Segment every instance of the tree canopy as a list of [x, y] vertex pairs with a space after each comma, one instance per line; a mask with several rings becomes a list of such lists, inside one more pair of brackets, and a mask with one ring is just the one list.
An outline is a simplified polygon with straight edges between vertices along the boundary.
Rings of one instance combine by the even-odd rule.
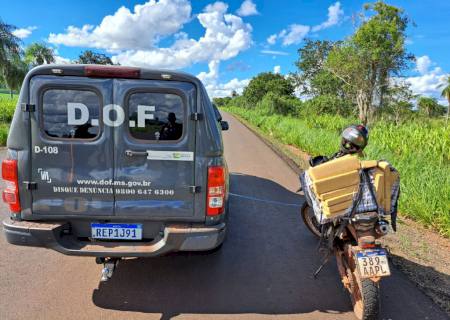
[[[347, 93], [357, 105], [360, 121], [365, 124], [370, 121], [375, 112], [375, 108], [383, 106], [392, 81], [392, 76], [400, 74], [413, 59], [413, 56], [407, 53], [405, 48], [406, 30], [409, 20], [399, 8], [379, 1], [373, 4], [367, 4], [360, 16], [360, 24], [355, 33], [347, 40], [333, 47], [329, 54], [325, 65], [325, 69], [344, 82]], [[368, 19], [365, 14], [373, 14]]]
[[25, 61], [32, 66], [34, 66], [45, 64], [55, 63], [54, 51], [43, 43], [34, 43], [30, 45], [25, 49]]
[[244, 90], [243, 95], [246, 100], [250, 105], [255, 106], [267, 93], [271, 92], [279, 96], [293, 96], [294, 90], [294, 86], [290, 80], [282, 76], [282, 75], [270, 72], [267, 72], [259, 74], [250, 81], [248, 85]]
[[446, 117], [448, 122], [450, 111], [450, 75], [449, 75], [441, 86], [442, 89], [443, 87], [443, 90], [440, 95], [448, 100], [447, 112], [447, 116]]
[[109, 57], [104, 54], [99, 53], [91, 51], [92, 50], [84, 50], [79, 56], [78, 60], [75, 61], [75, 63], [82, 64], [96, 64], [109, 65], [113, 65], [112, 61]]

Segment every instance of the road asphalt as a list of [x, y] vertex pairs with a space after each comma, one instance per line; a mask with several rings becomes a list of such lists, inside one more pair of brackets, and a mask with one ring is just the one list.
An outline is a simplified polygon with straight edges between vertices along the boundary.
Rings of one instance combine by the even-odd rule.
[[[229, 228], [226, 241], [221, 250], [212, 254], [179, 253], [157, 258], [125, 260], [120, 263], [112, 279], [105, 283], [99, 283], [101, 266], [95, 264], [94, 258], [70, 257], [45, 249], [14, 246], [7, 244], [4, 237], [0, 235], [0, 319], [238, 319], [354, 319], [349, 298], [341, 285], [334, 261], [327, 264], [317, 280], [311, 276], [320, 263], [316, 240], [303, 225], [298, 211], [303, 199], [295, 192], [299, 184], [297, 176], [288, 165], [248, 129], [228, 114], [223, 114], [231, 129], [223, 134], [231, 184]], [[445, 313], [441, 311], [400, 272], [393, 269], [393, 276], [382, 281], [381, 292], [382, 319], [448, 319]], [[8, 212], [3, 202], [0, 206], [0, 218], [7, 218]], [[3, 149], [0, 153], [2, 160], [6, 153]]]

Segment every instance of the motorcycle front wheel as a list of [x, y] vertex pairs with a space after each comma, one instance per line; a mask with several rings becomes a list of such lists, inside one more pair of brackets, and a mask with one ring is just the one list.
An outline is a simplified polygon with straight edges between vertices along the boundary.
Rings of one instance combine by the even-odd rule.
[[302, 204], [301, 211], [301, 215], [304, 223], [310, 232], [314, 234], [317, 238], [321, 236], [321, 226], [317, 220], [314, 213], [312, 208], [310, 207], [306, 201]]

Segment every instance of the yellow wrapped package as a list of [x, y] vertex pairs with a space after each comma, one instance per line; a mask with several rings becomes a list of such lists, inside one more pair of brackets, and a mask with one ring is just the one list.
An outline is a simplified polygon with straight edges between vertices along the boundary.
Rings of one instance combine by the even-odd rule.
[[360, 175], [361, 169], [369, 169], [374, 192], [378, 206], [382, 208], [385, 213], [389, 214], [391, 210], [392, 187], [399, 179], [398, 172], [392, 169], [388, 162], [372, 160], [366, 161], [360, 161], [358, 157], [354, 155], [347, 155], [310, 168], [307, 170], [311, 183], [311, 189], [314, 193], [315, 197], [319, 202], [324, 219], [331, 219], [345, 214], [352, 206], [360, 187], [361, 179]]

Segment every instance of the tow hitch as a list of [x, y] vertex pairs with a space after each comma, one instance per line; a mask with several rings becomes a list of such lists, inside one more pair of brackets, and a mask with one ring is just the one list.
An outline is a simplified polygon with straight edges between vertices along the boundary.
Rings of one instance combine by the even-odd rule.
[[103, 268], [101, 273], [101, 277], [100, 282], [105, 282], [109, 280], [112, 276], [114, 271], [118, 264], [120, 260], [120, 258], [96, 258], [96, 263], [99, 264], [103, 264]]

